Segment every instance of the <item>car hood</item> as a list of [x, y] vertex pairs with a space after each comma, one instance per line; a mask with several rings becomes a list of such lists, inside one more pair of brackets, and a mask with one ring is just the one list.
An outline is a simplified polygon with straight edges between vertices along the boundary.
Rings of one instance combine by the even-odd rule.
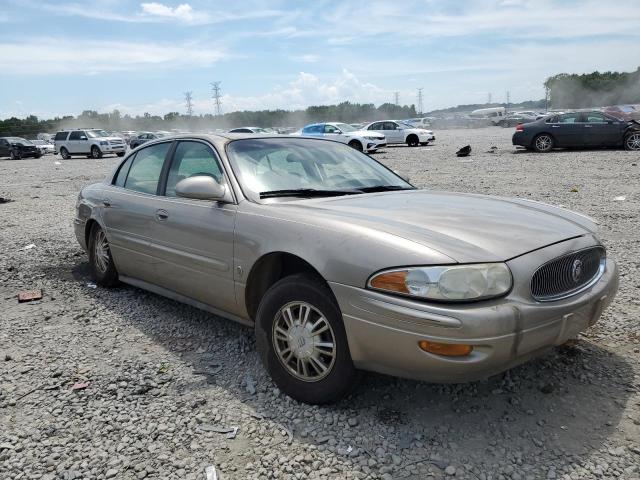
[[287, 206], [307, 210], [302, 214], [317, 221], [328, 220], [341, 220], [350, 225], [357, 225], [368, 229], [373, 233], [382, 231], [428, 247], [441, 253], [458, 263], [505, 261], [548, 245], [595, 232], [596, 224], [587, 217], [565, 209], [527, 200], [468, 194], [418, 190], [414, 191], [388, 192], [288, 202]]

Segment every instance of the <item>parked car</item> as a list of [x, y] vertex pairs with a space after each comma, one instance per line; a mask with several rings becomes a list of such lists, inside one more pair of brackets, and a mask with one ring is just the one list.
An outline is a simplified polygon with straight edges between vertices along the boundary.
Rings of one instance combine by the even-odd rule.
[[239, 127], [241, 128], [237, 128], [229, 130], [228, 133], [246, 133], [263, 134], [267, 134], [272, 133], [260, 127]]
[[0, 157], [9, 157], [14, 160], [29, 157], [40, 158], [42, 154], [40, 150], [30, 141], [20, 137], [0, 137]]
[[99, 129], [80, 129], [78, 130], [65, 130], [56, 133], [55, 140], [55, 151], [60, 153], [62, 158], [67, 159], [74, 155], [85, 155], [90, 158], [99, 159], [105, 154], [113, 153], [119, 156], [124, 156], [126, 149], [125, 141], [121, 138], [116, 136], [110, 136], [106, 131]]
[[607, 114], [615, 117], [622, 120], [640, 120], [640, 108], [633, 105], [620, 105], [616, 106], [610, 106], [605, 108], [604, 111]]
[[418, 118], [414, 118], [403, 120], [402, 121], [402, 122], [410, 125], [417, 128], [421, 128], [430, 127], [432, 122], [437, 119], [434, 117], [422, 117]]
[[31, 143], [35, 145], [40, 151], [42, 155], [50, 154], [54, 154], [55, 153], [55, 149], [54, 144], [44, 140], [31, 140]]
[[131, 149], [136, 148], [146, 142], [150, 140], [161, 138], [168, 135], [166, 133], [160, 132], [141, 132], [135, 136], [130, 138], [129, 145]]
[[468, 117], [473, 120], [486, 120], [489, 124], [498, 125], [500, 121], [507, 115], [506, 107], [492, 107], [488, 108], [478, 109], [471, 112]]
[[45, 133], [38, 133], [36, 139], [45, 141], [45, 142], [53, 144], [53, 139], [54, 135], [53, 134]]
[[295, 136], [300, 135], [307, 136], [320, 137], [345, 143], [359, 151], [374, 152], [381, 148], [386, 147], [387, 143], [385, 136], [379, 133], [367, 131], [363, 129], [357, 129], [348, 124], [336, 122], [328, 122], [307, 125], [302, 130], [290, 134]]
[[105, 181], [84, 187], [79, 194], [74, 224], [78, 242], [88, 253], [91, 272], [98, 286], [115, 286], [118, 280], [227, 317], [255, 328], [259, 356], [280, 390], [305, 403], [323, 403], [338, 400], [353, 388], [359, 369], [435, 382], [462, 382], [485, 377], [507, 369], [568, 340], [596, 322], [617, 293], [618, 269], [598, 238], [596, 224], [586, 216], [531, 200], [418, 190], [372, 158], [340, 142], [306, 137], [222, 135], [193, 135], [152, 141], [131, 152]]
[[640, 150], [640, 122], [621, 120], [598, 111], [588, 111], [586, 112], [575, 112], [549, 116], [543, 119], [530, 123], [518, 125], [512, 139], [513, 145], [520, 146], [540, 152], [548, 152], [557, 147], [565, 148], [578, 147], [623, 147], [628, 150]]
[[509, 114], [498, 122], [498, 126], [505, 127], [513, 127], [521, 123], [528, 123], [536, 121], [538, 119], [538, 115], [534, 113], [524, 112], [514, 112]]
[[406, 144], [410, 146], [426, 145], [430, 142], [436, 140], [433, 131], [415, 127], [397, 120], [386, 120], [369, 123], [364, 129], [368, 131], [374, 131], [385, 136], [388, 144]]

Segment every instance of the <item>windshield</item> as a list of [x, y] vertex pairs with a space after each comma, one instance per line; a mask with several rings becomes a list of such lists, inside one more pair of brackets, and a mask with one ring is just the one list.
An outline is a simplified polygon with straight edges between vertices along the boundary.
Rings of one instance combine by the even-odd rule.
[[269, 139], [246, 139], [234, 141], [228, 144], [227, 153], [232, 166], [246, 196], [257, 202], [261, 193], [274, 191], [307, 189], [336, 191], [353, 190], [369, 187], [390, 187], [411, 189], [413, 187], [382, 165], [360, 152], [346, 145], [334, 142], [304, 138], [273, 138]]
[[95, 130], [89, 130], [86, 132], [89, 137], [94, 138], [104, 137], [108, 137], [110, 136], [106, 131], [97, 129]]
[[31, 144], [31, 142], [30, 141], [23, 138], [17, 137], [9, 137], [7, 140], [11, 143], [18, 143], [27, 144]]
[[340, 129], [343, 133], [346, 132], [350, 132], [357, 131], [357, 129], [352, 126], [348, 124], [342, 123], [335, 124], [335, 126]]

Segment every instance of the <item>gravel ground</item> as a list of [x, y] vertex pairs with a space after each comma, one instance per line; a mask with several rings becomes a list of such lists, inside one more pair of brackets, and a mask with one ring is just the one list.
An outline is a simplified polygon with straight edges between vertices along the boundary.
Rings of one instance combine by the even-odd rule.
[[[355, 394], [335, 406], [315, 407], [300, 404], [281, 394], [261, 369], [251, 329], [126, 285], [112, 290], [91, 288], [86, 256], [75, 241], [71, 224], [77, 192], [83, 185], [100, 179], [119, 162], [117, 158], [61, 160], [50, 156], [38, 160], [0, 161], [0, 196], [13, 199], [0, 207], [0, 479], [205, 479], [205, 466], [214, 465], [220, 479], [284, 478], [462, 479], [529, 479], [640, 478], [640, 300], [640, 236], [640, 170], [638, 153], [596, 150], [545, 154], [515, 153], [509, 139], [513, 129], [439, 130], [435, 146], [389, 148], [375, 158], [410, 175], [414, 183], [431, 188], [525, 197], [572, 208], [598, 219], [608, 252], [619, 260], [622, 275], [619, 295], [599, 323], [574, 342], [516, 369], [480, 382], [457, 385], [436, 385], [367, 374]], [[43, 300], [18, 304], [17, 292], [42, 287]], [[467, 143], [474, 147], [471, 157], [459, 159], [452, 153]]]

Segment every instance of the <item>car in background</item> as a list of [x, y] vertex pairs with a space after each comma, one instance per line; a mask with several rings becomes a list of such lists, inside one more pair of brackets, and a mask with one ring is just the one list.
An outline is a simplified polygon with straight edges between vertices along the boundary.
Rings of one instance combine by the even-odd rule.
[[54, 144], [44, 140], [40, 140], [36, 139], [37, 140], [31, 140], [31, 143], [35, 145], [40, 151], [42, 155], [53, 154], [55, 154], [55, 148]]
[[421, 128], [418, 128], [404, 122], [395, 120], [384, 120], [371, 123], [364, 127], [365, 131], [376, 132], [382, 134], [386, 137], [388, 144], [406, 144], [409, 146], [428, 145], [428, 143], [435, 140], [435, 136], [433, 131]]
[[9, 157], [15, 160], [28, 157], [39, 158], [42, 156], [40, 149], [30, 141], [20, 137], [0, 137], [0, 157]]
[[555, 148], [594, 147], [623, 147], [627, 150], [640, 151], [640, 122], [622, 120], [599, 111], [586, 111], [552, 115], [546, 118], [529, 123], [517, 125], [512, 140], [513, 145], [520, 146], [540, 152], [548, 152]]
[[436, 117], [422, 117], [418, 118], [414, 118], [402, 120], [402, 122], [413, 126], [417, 128], [421, 128], [430, 127], [432, 122], [437, 119], [434, 118]]
[[150, 140], [158, 139], [164, 137], [168, 135], [168, 133], [162, 132], [141, 132], [134, 136], [130, 138], [129, 145], [131, 149], [137, 148], [137, 147]]
[[326, 122], [307, 125], [301, 130], [290, 135], [300, 135], [305, 136], [320, 137], [344, 143], [359, 151], [370, 152], [374, 152], [381, 148], [386, 147], [387, 143], [385, 136], [382, 134], [361, 129], [357, 129], [346, 123], [334, 122]]
[[622, 120], [640, 120], [640, 108], [636, 106], [632, 105], [619, 105], [615, 106], [604, 107], [604, 113], [611, 115]]
[[53, 144], [53, 139], [54, 135], [53, 134], [45, 133], [38, 133], [35, 139], [42, 140], [51, 144]]
[[540, 118], [538, 116], [535, 112], [512, 112], [498, 122], [498, 126], [505, 127], [513, 127], [521, 123], [528, 123], [533, 122]]
[[135, 131], [128, 130], [130, 131], [122, 131], [116, 134], [115, 136], [116, 136], [123, 139], [128, 146], [129, 143], [131, 138], [135, 136], [138, 133]]
[[[484, 379], [541, 355], [594, 325], [615, 297], [619, 282], [618, 267], [598, 238], [597, 225], [586, 216], [558, 207], [524, 199], [418, 189], [372, 158], [341, 143], [310, 137], [237, 135], [216, 136], [189, 135], [152, 141], [129, 154], [108, 177], [79, 191], [73, 223], [77, 241], [88, 254], [90, 272], [98, 286], [109, 288], [120, 281], [243, 323], [254, 330], [258, 355], [279, 390], [299, 401], [317, 404], [337, 401], [353, 389], [360, 369], [432, 382], [457, 383]], [[180, 316], [172, 305], [166, 315]]]
[[492, 107], [490, 108], [486, 108], [473, 110], [468, 116], [471, 120], [483, 120], [488, 122], [489, 124], [498, 125], [500, 121], [507, 115], [506, 107]]
[[110, 136], [105, 130], [99, 129], [80, 129], [76, 130], [65, 130], [57, 132], [54, 140], [55, 144], [55, 151], [60, 153], [63, 159], [68, 159], [75, 155], [84, 155], [90, 158], [99, 159], [105, 154], [115, 154], [118, 156], [124, 156], [126, 149], [125, 141], [121, 138], [116, 136]]
[[273, 133], [265, 129], [260, 127], [238, 127], [240, 128], [235, 128], [228, 131], [227, 133], [243, 133], [264, 134], [269, 134]]

